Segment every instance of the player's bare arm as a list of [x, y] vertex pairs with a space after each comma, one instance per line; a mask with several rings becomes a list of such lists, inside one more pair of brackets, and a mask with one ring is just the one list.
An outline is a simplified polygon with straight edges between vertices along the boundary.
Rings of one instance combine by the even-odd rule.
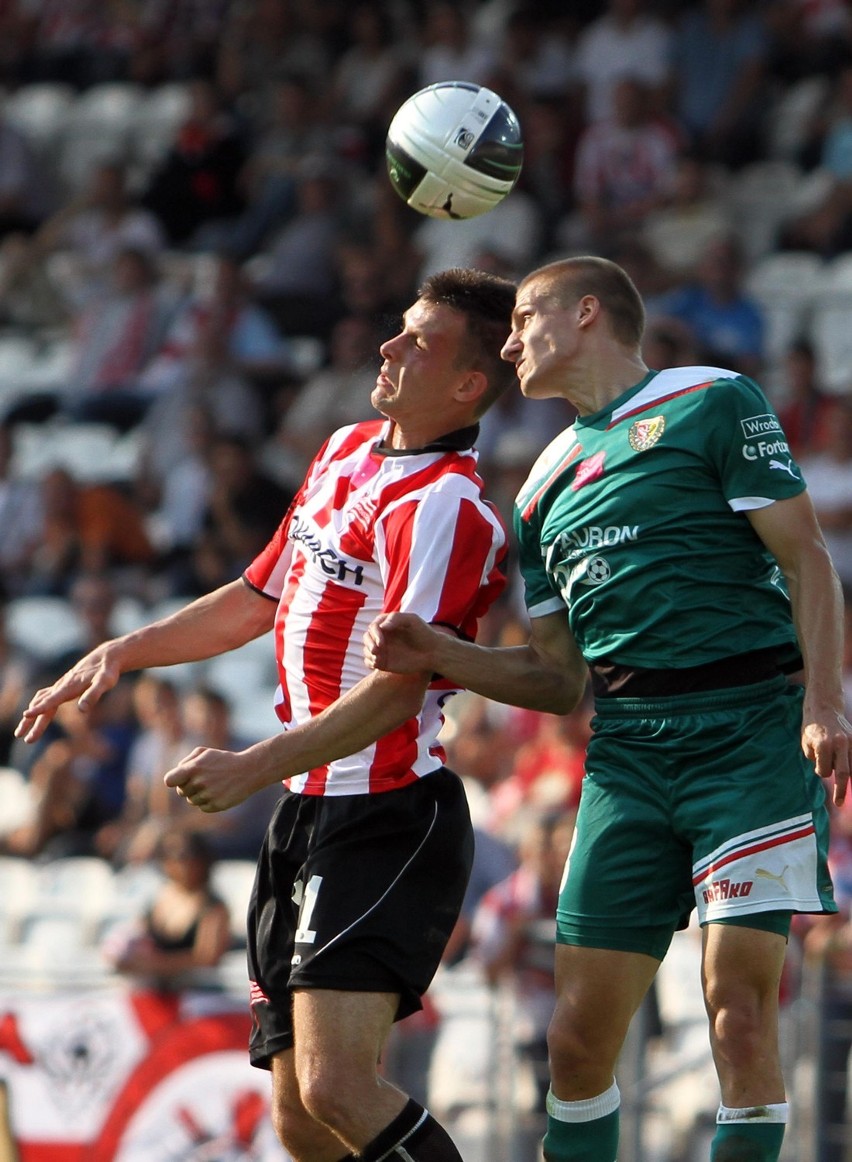
[[426, 672], [404, 675], [376, 672], [369, 675], [316, 717], [292, 729], [264, 740], [237, 754], [198, 747], [165, 776], [165, 783], [204, 812], [222, 811], [234, 806], [265, 786], [308, 771], [365, 749], [419, 713], [430, 678]]
[[803, 713], [802, 747], [822, 778], [834, 777], [833, 801], [838, 804], [845, 800], [852, 764], [852, 726], [846, 718], [842, 674], [842, 650], [843, 598], [840, 583], [831, 561], [809, 496], [804, 493], [747, 514], [758, 535], [778, 562], [787, 581], [798, 639], [805, 663], [806, 686]]
[[439, 673], [461, 686], [496, 701], [531, 709], [559, 714], [567, 713], [577, 705], [584, 693], [588, 671], [568, 625], [566, 614], [560, 611], [532, 620], [528, 644], [517, 647], [484, 647], [462, 640], [443, 628], [430, 626], [414, 615], [399, 613], [385, 614], [375, 620], [365, 635], [365, 661], [372, 669], [408, 673], [418, 667]]
[[198, 599], [172, 615], [101, 645], [82, 658], [53, 684], [36, 692], [24, 712], [15, 735], [31, 743], [40, 739], [61, 704], [76, 700], [79, 710], [86, 712], [112, 688], [123, 674], [149, 667], [204, 660], [242, 645], [272, 628], [276, 605], [238, 580]]

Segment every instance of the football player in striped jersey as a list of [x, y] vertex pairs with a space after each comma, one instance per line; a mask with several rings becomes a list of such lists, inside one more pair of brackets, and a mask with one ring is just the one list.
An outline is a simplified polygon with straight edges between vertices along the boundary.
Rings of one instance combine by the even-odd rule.
[[279, 1137], [296, 1162], [340, 1162], [345, 1158], [460, 1162], [450, 1135], [419, 1105], [377, 1073], [382, 1047], [394, 1021], [416, 1010], [441, 958], [462, 903], [472, 856], [472, 830], [461, 781], [446, 768], [439, 738], [444, 703], [459, 688], [430, 672], [402, 675], [372, 672], [362, 657], [362, 638], [370, 622], [384, 610], [406, 609], [473, 640], [479, 620], [503, 589], [507, 534], [494, 507], [484, 498], [474, 445], [479, 418], [515, 378], [499, 354], [510, 329], [514, 284], [474, 270], [452, 270], [429, 277], [395, 337], [384, 342], [372, 402], [380, 417], [333, 432], [320, 450], [277, 533], [242, 576], [171, 616], [101, 646], [31, 700], [18, 731], [29, 742], [39, 738], [60, 704], [73, 698], [85, 713], [126, 671], [214, 657], [272, 630], [280, 680], [275, 704], [283, 730], [237, 753], [198, 747], [165, 776], [166, 784], [204, 812], [226, 810], [266, 785], [283, 781], [283, 793], [261, 850], [249, 918], [249, 968], [253, 1022], [250, 1059], [273, 1073], [273, 1117]]

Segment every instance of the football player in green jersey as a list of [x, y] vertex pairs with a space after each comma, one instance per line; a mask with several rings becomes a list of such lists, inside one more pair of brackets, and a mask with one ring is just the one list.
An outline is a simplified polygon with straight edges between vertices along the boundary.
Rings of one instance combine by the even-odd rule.
[[579, 700], [591, 673], [595, 713], [575, 838], [557, 912], [557, 1000], [549, 1034], [551, 1081], [544, 1155], [548, 1162], [614, 1162], [617, 1153], [619, 1093], [613, 1071], [628, 1027], [676, 931], [696, 908], [703, 935], [702, 978], [721, 1099], [711, 1157], [716, 1162], [776, 1162], [788, 1114], [778, 1048], [778, 991], [792, 913], [837, 911], [826, 865], [828, 822], [824, 781], [834, 777], [833, 801], [843, 803], [849, 778], [852, 727], [845, 717], [841, 675], [842, 593], [802, 478], [774, 412], [756, 383], [729, 369], [699, 366], [649, 371], [641, 357], [644, 305], [625, 271], [604, 259], [580, 256], [535, 270], [520, 285], [504, 358], [515, 363], [522, 393], [529, 398], [566, 397], [579, 418], [542, 453], [519, 495], [514, 515], [531, 629], [527, 646], [483, 648], [408, 615], [389, 613], [373, 624], [364, 644], [368, 663], [381, 670], [437, 672], [494, 700], [562, 714]]

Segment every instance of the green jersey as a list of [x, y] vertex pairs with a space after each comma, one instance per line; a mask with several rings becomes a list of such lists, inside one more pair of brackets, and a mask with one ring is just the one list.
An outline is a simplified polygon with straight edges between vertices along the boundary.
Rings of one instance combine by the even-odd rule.
[[805, 486], [774, 411], [756, 383], [733, 372], [711, 367], [686, 367], [651, 373], [600, 412], [579, 418], [541, 453], [516, 501], [515, 524], [529, 615], [536, 618], [567, 606], [569, 623], [585, 659], [653, 669], [694, 667], [745, 652], [777, 646], [790, 655], [796, 642], [787, 592], [779, 567], [755, 533], [745, 513], [802, 492]]

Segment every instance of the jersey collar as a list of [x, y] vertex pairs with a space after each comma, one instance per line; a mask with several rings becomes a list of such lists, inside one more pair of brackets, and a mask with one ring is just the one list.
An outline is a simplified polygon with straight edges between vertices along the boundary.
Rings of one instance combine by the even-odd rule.
[[430, 453], [441, 453], [455, 451], [466, 451], [472, 449], [479, 434], [479, 424], [475, 423], [442, 436], [426, 445], [420, 448], [404, 449], [397, 449], [378, 444], [375, 449], [376, 454], [391, 457], [420, 455]]

